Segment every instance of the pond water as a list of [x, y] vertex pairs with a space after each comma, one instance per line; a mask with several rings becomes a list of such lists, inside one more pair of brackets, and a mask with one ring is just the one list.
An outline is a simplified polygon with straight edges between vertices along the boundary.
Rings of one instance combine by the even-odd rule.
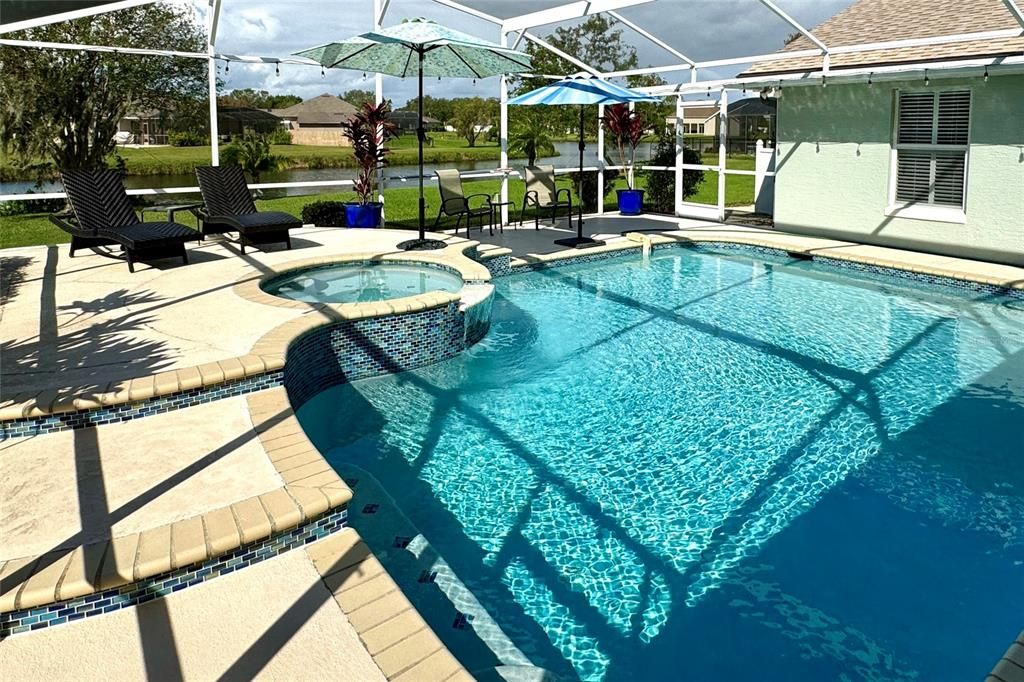
[[[347, 168], [333, 169], [293, 169], [263, 174], [261, 182], [301, 182], [354, 179], [357, 169]], [[125, 184], [128, 189], [196, 186], [196, 179], [192, 173], [159, 175], [127, 176]], [[427, 176], [439, 169], [457, 169], [465, 172], [498, 168], [499, 160], [490, 160], [449, 163], [424, 164], [424, 171]], [[556, 142], [555, 147], [559, 156], [539, 158], [538, 163], [549, 163], [558, 166], [578, 165], [578, 150], [576, 142]], [[315, 194], [325, 191], [335, 191], [335, 188], [291, 188], [265, 191], [265, 196], [272, 197]], [[416, 165], [395, 165], [387, 168], [387, 177], [410, 176], [408, 182], [411, 187], [418, 169]], [[0, 182], [0, 194], [24, 193], [34, 188], [34, 182]], [[597, 164], [597, 144], [592, 142], [587, 145], [584, 156], [584, 165]], [[653, 145], [644, 143], [637, 151], [637, 160], [650, 158]], [[43, 185], [38, 191], [61, 191], [60, 182], [50, 182]], [[512, 160], [512, 167], [520, 167], [526, 164], [523, 159]], [[617, 163], [613, 154], [608, 163]], [[184, 198], [189, 195], [176, 195]]]

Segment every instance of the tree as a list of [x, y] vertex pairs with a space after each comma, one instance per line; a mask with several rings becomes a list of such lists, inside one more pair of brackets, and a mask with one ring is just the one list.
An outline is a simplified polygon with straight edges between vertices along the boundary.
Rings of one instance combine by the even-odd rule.
[[[675, 173], [668, 171], [643, 171], [647, 178], [646, 202], [656, 212], [673, 214], [675, 207]], [[676, 162], [676, 137], [674, 131], [663, 129], [660, 134], [658, 144], [651, 165], [673, 167]], [[697, 193], [699, 185], [705, 180], [705, 172], [688, 170], [682, 173], [683, 183], [683, 200]], [[697, 165], [702, 162], [699, 152], [689, 147], [683, 147], [683, 163]]]
[[[545, 39], [554, 46], [602, 72], [630, 69], [638, 66], [636, 48], [623, 40], [621, 29], [616, 28], [617, 21], [599, 14], [589, 16], [586, 21], [574, 26], [558, 28]], [[581, 71], [579, 67], [557, 56], [540, 46], [530, 43], [525, 50], [531, 55], [534, 73], [572, 75]], [[543, 116], [554, 135], [562, 136], [578, 129], [579, 121], [579, 111], [577, 107], [548, 107]], [[514, 94], [520, 94], [550, 83], [546, 78], [522, 78], [513, 83]], [[597, 125], [596, 107], [588, 107], [584, 117], [585, 132], [591, 136], [596, 135]]]
[[242, 166], [243, 170], [249, 174], [253, 183], [259, 183], [261, 174], [278, 169], [280, 159], [272, 154], [270, 145], [267, 136], [249, 131], [240, 138], [236, 138], [225, 148], [223, 157], [225, 164], [237, 164]]
[[[454, 100], [446, 98], [441, 98], [425, 95], [423, 98], [423, 103], [424, 115], [435, 119], [443, 125], [447, 125], [452, 121], [454, 113]], [[417, 111], [417, 100], [414, 98], [407, 101], [401, 110], [408, 111]]]
[[[114, 136], [119, 122], [129, 111], [151, 109], [170, 111], [179, 103], [201, 99], [206, 86], [206, 64], [204, 60], [137, 55], [0, 46], [0, 139], [23, 167], [42, 158], [48, 163], [37, 172], [41, 178], [52, 173], [52, 167], [72, 169], [106, 166], [106, 157], [115, 149]], [[119, 46], [170, 45], [181, 51], [204, 51], [206, 34], [190, 9], [176, 4], [158, 3], [18, 32], [5, 37], [54, 42]]]
[[529, 108], [529, 112], [520, 117], [510, 131], [509, 140], [509, 151], [513, 153], [520, 153], [526, 156], [528, 165], [534, 165], [537, 157], [554, 155], [555, 149], [548, 129], [544, 124], [543, 118], [535, 108]]
[[496, 100], [475, 97], [471, 98], [462, 98], [454, 100], [452, 123], [460, 136], [465, 137], [470, 147], [474, 147], [477, 139], [483, 128], [492, 125], [498, 114], [498, 104]]
[[218, 97], [218, 105], [226, 107], [247, 107], [261, 109], [269, 109], [286, 108], [302, 101], [301, 97], [290, 94], [272, 94], [265, 90], [256, 90], [247, 88], [233, 90], [224, 95]]
[[373, 91], [361, 89], [351, 89], [339, 95], [340, 99], [344, 100], [352, 105], [357, 109], [361, 109], [365, 103], [375, 105], [375, 94]]

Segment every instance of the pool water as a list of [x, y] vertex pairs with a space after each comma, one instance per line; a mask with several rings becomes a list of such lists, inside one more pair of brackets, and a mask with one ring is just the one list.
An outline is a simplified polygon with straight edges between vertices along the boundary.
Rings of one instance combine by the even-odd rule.
[[287, 273], [273, 278], [262, 286], [268, 293], [298, 301], [314, 303], [346, 303], [380, 301], [416, 295], [434, 291], [458, 292], [463, 287], [463, 280], [458, 274], [432, 266], [400, 263], [340, 263]]
[[[568, 680], [963, 680], [984, 678], [1024, 624], [1024, 300], [900, 281], [769, 256], [675, 249], [655, 252], [649, 262], [631, 256], [499, 278], [491, 331], [481, 343], [454, 359], [411, 372], [335, 387], [317, 396], [298, 412], [306, 431], [339, 472], [353, 465], [373, 476], [492, 620], [477, 618], [460, 630], [415, 579], [399, 581], [454, 653], [474, 673], [502, 665], [535, 665]], [[379, 518], [355, 504], [350, 523], [369, 538]], [[370, 545], [386, 564], [408, 550], [381, 541]]]

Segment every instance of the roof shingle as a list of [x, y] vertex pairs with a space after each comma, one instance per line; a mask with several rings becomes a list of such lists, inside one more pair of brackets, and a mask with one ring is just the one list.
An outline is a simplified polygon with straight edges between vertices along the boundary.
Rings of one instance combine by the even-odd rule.
[[[859, 0], [810, 31], [829, 48], [834, 47], [1020, 28], [1015, 19], [1001, 0]], [[830, 55], [830, 68], [836, 69], [939, 60], [1024, 54], [1024, 37], [876, 50], [868, 52]], [[821, 69], [822, 57], [816, 56], [756, 63], [740, 75], [745, 76], [777, 74]], [[782, 48], [779, 53], [816, 48], [809, 39], [802, 35]]]

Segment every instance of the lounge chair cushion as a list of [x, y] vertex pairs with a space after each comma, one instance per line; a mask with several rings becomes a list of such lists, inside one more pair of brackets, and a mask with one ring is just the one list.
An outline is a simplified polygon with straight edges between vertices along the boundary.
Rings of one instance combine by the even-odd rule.
[[98, 236], [110, 238], [130, 249], [151, 248], [165, 246], [192, 240], [198, 240], [202, 237], [198, 232], [183, 225], [171, 222], [139, 222], [134, 224], [122, 226], [115, 229], [98, 229]]
[[226, 224], [245, 232], [277, 231], [277, 230], [297, 228], [302, 226], [302, 222], [299, 218], [284, 212], [270, 211], [237, 215], [221, 216], [211, 215], [205, 220], [212, 224]]

